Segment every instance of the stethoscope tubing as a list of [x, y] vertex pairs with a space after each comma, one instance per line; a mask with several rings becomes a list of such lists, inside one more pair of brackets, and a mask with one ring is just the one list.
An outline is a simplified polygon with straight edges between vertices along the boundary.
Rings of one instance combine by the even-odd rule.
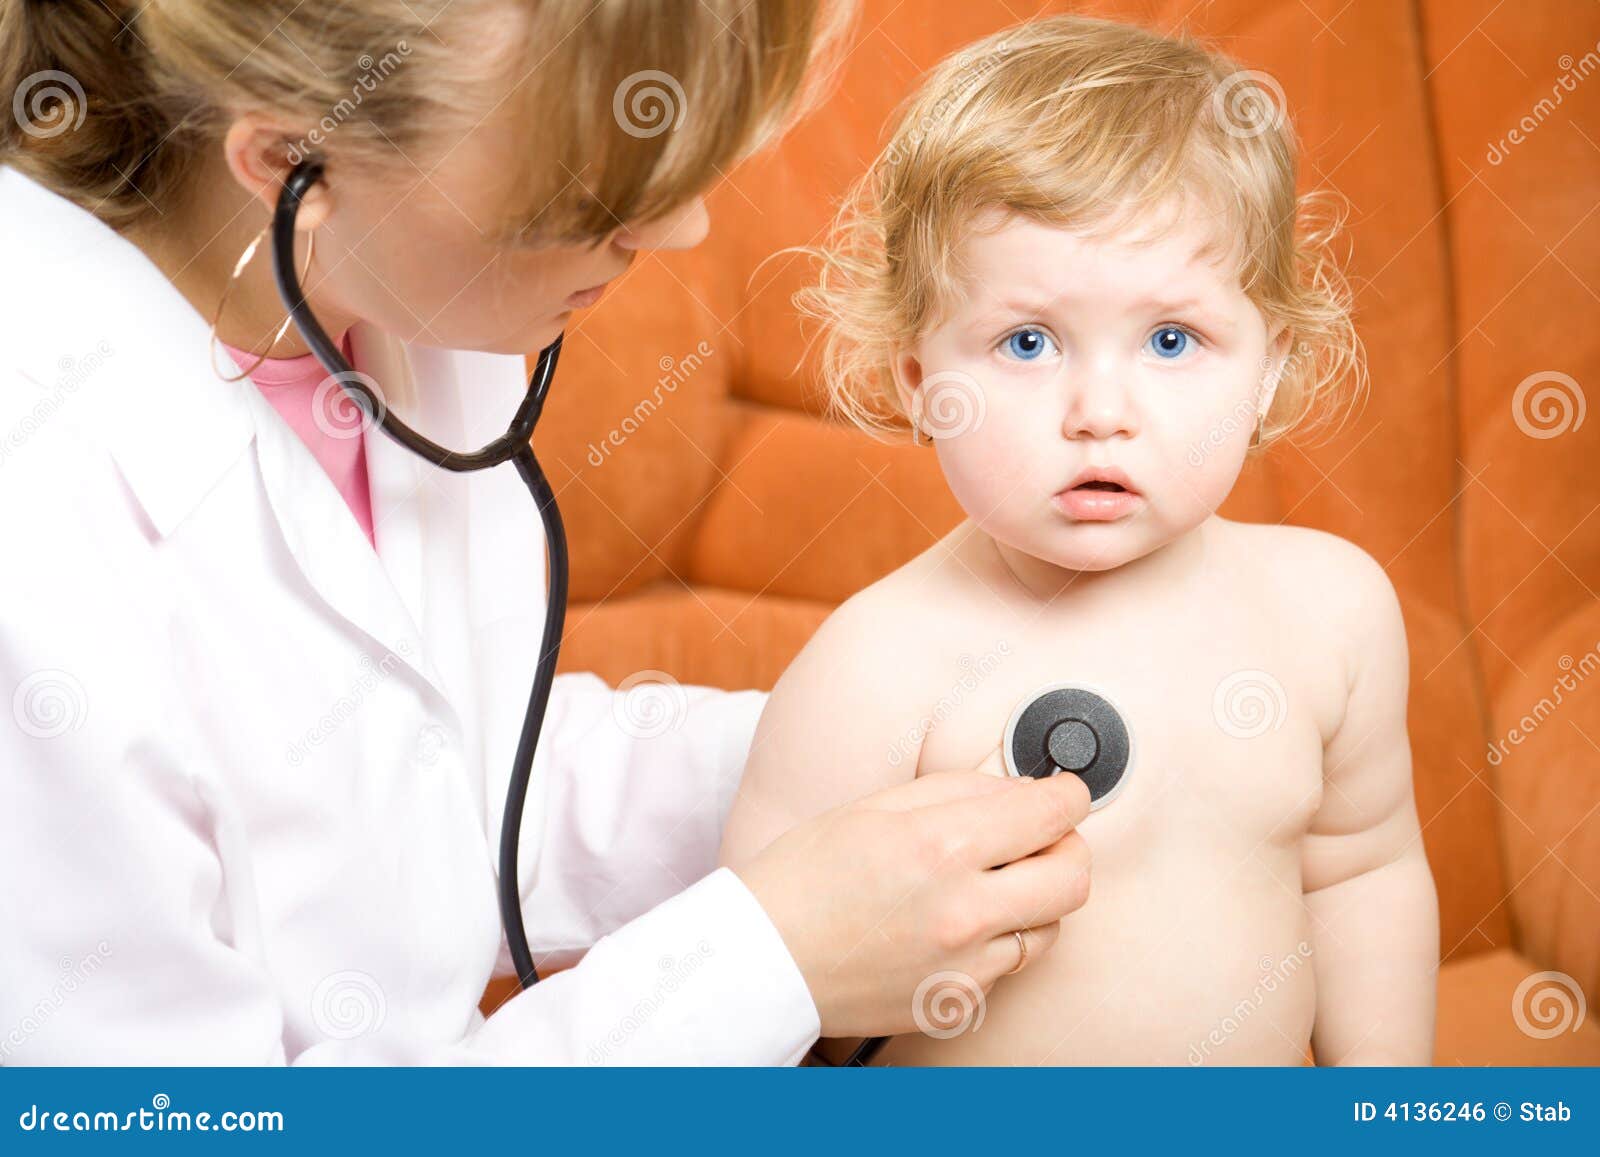
[[[290, 173], [277, 201], [272, 224], [272, 257], [278, 291], [296, 327], [320, 363], [373, 422], [390, 438], [433, 464], [455, 472], [472, 472], [512, 462], [535, 500], [544, 526], [549, 574], [547, 608], [536, 670], [515, 754], [504, 806], [498, 862], [498, 902], [510, 953], [521, 987], [530, 988], [540, 980], [528, 944], [521, 903], [518, 862], [520, 833], [534, 756], [548, 705], [558, 660], [568, 595], [568, 552], [565, 532], [553, 490], [532, 449], [531, 439], [554, 375], [562, 344], [560, 335], [540, 353], [525, 396], [505, 434], [476, 452], [453, 451], [420, 435], [395, 416], [320, 325], [307, 302], [295, 268], [295, 221], [305, 195], [325, 174], [322, 160], [314, 157], [301, 162]], [[843, 1066], [865, 1065], [887, 1042], [887, 1038], [869, 1038], [854, 1050]]]
[[535, 673], [515, 754], [503, 812], [498, 862], [498, 903], [510, 953], [521, 987], [532, 987], [539, 979], [526, 935], [521, 902], [518, 863], [521, 826], [534, 757], [548, 705], [558, 660], [568, 595], [568, 552], [565, 532], [554, 492], [533, 451], [531, 439], [553, 378], [563, 342], [560, 335], [540, 352], [526, 393], [505, 433], [478, 451], [464, 453], [448, 449], [417, 433], [393, 414], [369, 384], [370, 379], [355, 370], [312, 313], [295, 269], [295, 219], [306, 194], [325, 174], [322, 159], [314, 157], [301, 162], [290, 173], [279, 196], [272, 221], [272, 256], [277, 289], [299, 332], [321, 364], [375, 425], [393, 440], [436, 466], [462, 474], [512, 462], [535, 500], [544, 527], [549, 576], [546, 613]]

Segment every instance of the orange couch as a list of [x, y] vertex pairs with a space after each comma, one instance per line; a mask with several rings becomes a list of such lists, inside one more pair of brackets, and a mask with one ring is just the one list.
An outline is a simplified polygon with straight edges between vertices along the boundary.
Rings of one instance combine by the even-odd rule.
[[[1600, 40], [1600, 14], [1585, 0], [1501, 6], [1490, 0], [1303, 0], [1159, 3], [1096, 4], [1091, 11], [1206, 37], [1281, 82], [1304, 147], [1303, 183], [1337, 188], [1351, 203], [1351, 265], [1374, 390], [1363, 415], [1334, 442], [1313, 450], [1279, 447], [1248, 472], [1223, 512], [1234, 518], [1315, 525], [1357, 542], [1385, 564], [1403, 600], [1413, 663], [1410, 721], [1424, 838], [1439, 887], [1442, 922], [1438, 1062], [1450, 1064], [1600, 1064], [1600, 677], [1583, 682], [1600, 658], [1600, 420], [1580, 421], [1583, 387], [1600, 382], [1595, 305], [1600, 301], [1600, 78], [1580, 79]], [[867, 0], [852, 51], [829, 102], [773, 151], [722, 180], [711, 195], [712, 237], [699, 251], [641, 258], [623, 287], [573, 326], [538, 445], [563, 501], [572, 541], [573, 602], [562, 666], [619, 681], [642, 669], [665, 670], [684, 683], [768, 687], [833, 605], [926, 547], [960, 518], [927, 450], [879, 443], [824, 419], [790, 296], [806, 275], [805, 261], [773, 252], [817, 239], [839, 195], [878, 149], [896, 104], [940, 55], [1034, 11], [1002, 0]], [[1517, 987], [1540, 970], [1560, 971], [1583, 993], [1591, 1013], [1569, 1030], [1545, 1036], [1537, 1018], [1552, 1006], [1512, 1008]], [[1544, 409], [1530, 375], [1568, 374], [1566, 417]], [[1546, 711], [1561, 676], [1576, 686]]]

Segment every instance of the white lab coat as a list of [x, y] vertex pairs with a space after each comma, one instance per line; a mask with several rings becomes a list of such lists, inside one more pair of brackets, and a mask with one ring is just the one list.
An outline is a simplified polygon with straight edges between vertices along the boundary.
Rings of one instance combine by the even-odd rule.
[[[512, 972], [495, 904], [495, 861], [503, 796], [542, 628], [544, 577], [539, 518], [512, 467], [464, 476], [434, 470], [374, 431], [367, 442], [377, 554], [312, 456], [250, 382], [222, 383], [207, 357], [208, 324], [137, 249], [85, 212], [9, 169], [0, 172], [0, 879], [0, 1063], [798, 1063], [820, 1030], [816, 1007], [777, 930], [742, 882], [714, 856], [764, 696], [687, 688], [665, 692], [666, 723], [584, 674], [556, 680], [526, 808], [520, 886], [533, 954], [547, 968], [582, 961], [482, 1017], [476, 1005], [488, 979]], [[353, 359], [437, 441], [475, 447], [499, 432], [525, 386], [521, 358], [405, 347], [357, 326]]]

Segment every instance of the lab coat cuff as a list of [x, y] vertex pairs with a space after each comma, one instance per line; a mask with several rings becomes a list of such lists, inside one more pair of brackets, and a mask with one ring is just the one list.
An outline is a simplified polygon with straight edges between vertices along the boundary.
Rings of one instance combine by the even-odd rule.
[[745, 1033], [752, 1050], [747, 1060], [757, 1064], [798, 1065], [816, 1042], [821, 1032], [820, 1014], [801, 971], [770, 916], [742, 880], [730, 867], [719, 867], [689, 890], [710, 909], [710, 934], [706, 935], [707, 963], [713, 963], [719, 976], [715, 987], [725, 989], [734, 997], [717, 1009], [718, 1019], [709, 1025], [713, 1041], [719, 1036], [735, 1042]]
[[771, 918], [735, 872], [724, 866], [595, 945], [579, 969], [596, 964], [605, 972], [615, 966], [642, 971], [653, 981], [646, 996], [588, 1049], [584, 1061], [603, 1064], [797, 1065], [820, 1035], [820, 1016], [806, 982]]
[[724, 866], [596, 942], [575, 967], [554, 974], [515, 996], [475, 1029], [466, 1054], [471, 1063], [642, 1066], [797, 1065], [820, 1035], [820, 1016], [802, 974], [769, 916], [739, 877]]

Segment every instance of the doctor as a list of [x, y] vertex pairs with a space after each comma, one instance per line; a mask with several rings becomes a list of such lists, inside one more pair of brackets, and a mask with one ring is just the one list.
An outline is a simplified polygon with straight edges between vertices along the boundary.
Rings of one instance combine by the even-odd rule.
[[[911, 992], [932, 972], [961, 971], [985, 988], [1046, 949], [1087, 892], [1087, 851], [1073, 829], [1088, 803], [1077, 779], [1004, 781], [974, 772], [930, 777], [811, 820], [741, 867], [714, 869], [717, 843], [764, 697], [689, 688], [680, 726], [642, 739], [619, 698], [592, 675], [557, 680], [528, 800], [519, 886], [535, 959], [549, 977], [484, 1017], [477, 1004], [488, 980], [512, 971], [497, 917], [492, 847], [543, 614], [538, 520], [513, 470], [447, 475], [361, 427], [283, 320], [264, 247], [246, 262], [288, 168], [312, 151], [329, 166], [298, 217], [310, 304], [388, 403], [445, 445], [477, 446], [500, 431], [524, 388], [523, 354], [547, 343], [643, 250], [693, 246], [708, 229], [700, 193], [797, 107], [813, 56], [848, 14], [810, 0], [184, 0], [0, 0], [0, 90], [13, 111], [0, 134], [0, 892], [0, 1063], [797, 1063], [816, 1038], [911, 1031]], [[628, 88], [654, 79], [655, 113]]]

